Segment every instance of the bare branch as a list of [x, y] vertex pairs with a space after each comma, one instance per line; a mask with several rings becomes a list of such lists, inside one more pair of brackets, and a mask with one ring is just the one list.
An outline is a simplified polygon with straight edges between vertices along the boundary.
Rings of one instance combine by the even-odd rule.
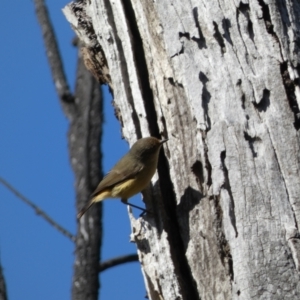
[[23, 195], [11, 185], [4, 179], [0, 176], [0, 183], [1, 183], [14, 194], [20, 199], [28, 205], [35, 211], [37, 215], [39, 215], [43, 218], [51, 225], [64, 235], [70, 239], [74, 242], [75, 240], [75, 236], [61, 226], [50, 217], [42, 210], [36, 205], [31, 201]]
[[74, 102], [74, 98], [70, 91], [65, 74], [63, 67], [62, 60], [60, 55], [59, 50], [54, 31], [44, 0], [34, 0], [36, 14], [42, 30], [42, 33], [48, 59], [56, 89], [59, 97], [62, 101], [67, 102]]
[[99, 272], [101, 272], [109, 268], [114, 267], [118, 265], [130, 262], [138, 261], [138, 255], [136, 254], [129, 254], [131, 255], [126, 255], [118, 257], [104, 261], [99, 264]]
[[2, 265], [0, 263], [0, 300], [7, 300], [7, 296], [6, 285], [3, 273]]

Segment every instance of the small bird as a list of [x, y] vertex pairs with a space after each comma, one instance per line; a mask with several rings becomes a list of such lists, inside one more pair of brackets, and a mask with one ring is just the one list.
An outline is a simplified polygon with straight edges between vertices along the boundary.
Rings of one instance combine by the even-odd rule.
[[129, 198], [145, 189], [149, 183], [155, 172], [157, 167], [159, 153], [162, 145], [168, 139], [160, 140], [154, 137], [146, 137], [138, 140], [132, 147], [126, 155], [122, 157], [119, 161], [101, 181], [92, 195], [90, 200], [81, 210], [76, 217], [80, 219], [85, 212], [94, 204], [108, 198], [120, 198], [123, 203], [145, 211], [147, 210], [127, 202], [128, 198]]

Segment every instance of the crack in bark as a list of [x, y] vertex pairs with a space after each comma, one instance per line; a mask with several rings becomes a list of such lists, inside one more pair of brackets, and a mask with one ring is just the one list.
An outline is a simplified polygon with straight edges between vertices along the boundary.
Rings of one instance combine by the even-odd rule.
[[198, 29], [198, 33], [199, 37], [197, 39], [194, 35], [191, 39], [197, 43], [199, 49], [206, 48], [207, 48], [206, 41], [206, 40], [202, 32], [198, 18], [198, 9], [199, 8], [195, 7], [193, 9], [193, 16], [196, 28]]
[[223, 37], [222, 36], [218, 28], [218, 26], [216, 22], [214, 21], [213, 20], [214, 30], [215, 31], [213, 35], [216, 40], [218, 43], [221, 49], [222, 56], [226, 51], [226, 48]]
[[280, 68], [282, 79], [283, 84], [286, 92], [287, 98], [290, 108], [292, 111], [294, 115], [294, 122], [293, 124], [296, 130], [298, 131], [300, 127], [300, 112], [295, 93], [295, 84], [293, 80], [291, 80], [288, 70], [288, 64], [286, 60], [285, 62], [284, 62], [280, 64]]
[[244, 137], [245, 139], [248, 143], [252, 153], [253, 157], [255, 158], [257, 157], [257, 153], [254, 148], [254, 143], [256, 142], [260, 142], [261, 140], [260, 138], [255, 136], [256, 137], [251, 137], [245, 130], [244, 133]]
[[262, 9], [263, 17], [265, 24], [266, 29], [269, 34], [276, 35], [274, 31], [274, 27], [272, 23], [270, 13], [268, 4], [267, 4], [262, 0], [258, 0], [258, 2]]
[[228, 43], [230, 43], [233, 47], [233, 44], [230, 33], [231, 23], [229, 19], [225, 18], [223, 18], [222, 21], [222, 26], [224, 33], [222, 36], [226, 39]]
[[227, 167], [225, 163], [226, 154], [226, 150], [225, 150], [223, 151], [222, 151], [220, 156], [221, 158], [221, 162], [225, 180], [224, 184], [221, 187], [225, 188], [228, 192], [230, 199], [230, 205], [229, 214], [232, 225], [235, 231], [236, 237], [238, 236], [238, 232], [236, 227], [235, 208], [234, 199], [232, 193], [231, 186], [230, 184], [228, 171]]
[[[251, 40], [252, 40], [255, 47], [256, 48], [254, 41], [254, 35], [252, 26], [252, 22], [250, 19], [248, 10], [249, 11], [250, 9], [248, 4], [246, 4], [240, 3], [240, 5], [236, 10], [236, 18], [237, 26], [240, 37], [245, 49], [245, 57], [247, 64], [251, 69], [251, 70], [255, 75], [255, 70], [254, 70], [252, 65], [249, 61], [249, 54], [247, 44], [244, 39], [242, 35], [241, 29], [239, 21], [239, 16], [241, 12], [248, 20], [248, 23], [247, 27], [249, 36]], [[240, 65], [242, 66], [242, 64], [239, 59], [235, 50], [235, 53]], [[249, 31], [252, 27], [252, 33]], [[250, 24], [249, 22], [251, 22], [251, 25], [248, 24]], [[244, 74], [244, 71], [242, 67], [243, 72]]]
[[189, 40], [190, 40], [190, 36], [189, 32], [179, 32], [179, 38], [184, 37]]
[[[300, 86], [300, 79], [298, 76], [297, 79], [296, 77], [294, 81], [295, 85], [297, 85], [299, 88]], [[298, 63], [296, 67], [296, 69], [299, 77], [300, 75], [300, 63]]]
[[207, 130], [205, 131], [201, 131], [202, 143], [203, 143], [204, 155], [204, 168], [206, 169], [207, 175], [207, 179], [206, 183], [209, 189], [210, 185], [211, 187], [212, 181], [212, 169], [208, 156], [208, 149], [206, 139], [207, 134]]
[[[141, 36], [138, 28], [137, 21], [133, 7], [131, 1], [127, 0], [122, 0], [124, 12], [131, 35], [132, 49], [135, 62], [136, 66], [136, 71], [139, 79], [139, 83], [146, 112], [146, 117], [150, 128], [149, 129], [151, 136], [159, 137], [159, 130], [157, 124], [157, 118], [155, 110], [153, 93], [149, 81], [149, 74], [145, 57], [145, 53]], [[142, 137], [141, 131], [139, 128], [139, 137]], [[130, 84], [127, 85], [130, 86]]]
[[245, 17], [248, 21], [247, 28], [249, 35], [249, 36], [253, 43], [254, 43], [254, 37], [253, 24], [252, 22], [249, 14], [250, 8], [249, 4], [247, 3], [240, 2], [239, 6], [237, 10], [237, 13], [241, 12]]
[[[159, 181], [162, 198], [163, 199], [162, 204], [163, 208], [162, 215], [165, 227], [164, 229], [168, 232], [168, 239], [170, 246], [171, 254], [178, 277], [183, 299], [199, 299], [196, 284], [191, 272], [191, 270], [184, 252], [184, 244], [180, 232], [179, 225], [177, 221], [176, 208], [176, 198], [172, 181], [170, 176], [168, 163], [163, 148], [159, 157], [158, 167]], [[124, 10], [132, 38], [133, 52], [138, 68], [136, 68], [140, 79], [140, 84], [143, 96], [145, 109], [151, 135], [159, 137], [159, 132], [158, 121], [154, 103], [153, 93], [149, 81], [149, 77], [143, 44], [138, 28], [135, 13], [132, 4], [129, 0], [122, 0]], [[175, 84], [174, 79], [172, 84]]]
[[201, 192], [203, 193], [203, 185], [204, 181], [203, 170], [203, 165], [201, 161], [197, 160], [192, 166], [191, 169], [196, 178], [196, 180], [198, 184], [198, 186]]
[[208, 132], [211, 128], [211, 121], [208, 113], [209, 109], [208, 105], [210, 101], [211, 97], [211, 95], [208, 90], [206, 84], [209, 80], [206, 75], [202, 72], [200, 71], [199, 75], [199, 79], [203, 86], [201, 95], [202, 99], [202, 102], [201, 102], [204, 113], [204, 117], [207, 123], [207, 127], [206, 131]]
[[179, 52], [176, 53], [169, 57], [172, 58], [173, 58], [180, 55], [184, 53], [184, 45], [182, 42], [182, 46]]
[[162, 212], [163, 222], [165, 226], [165, 229], [168, 233], [167, 237], [169, 242], [172, 260], [173, 261], [176, 272], [180, 274], [178, 278], [182, 294], [184, 299], [200, 299], [197, 290], [196, 283], [192, 275], [191, 270], [185, 255], [184, 247], [184, 243], [180, 234], [180, 227], [177, 220], [176, 207], [176, 196], [175, 196], [173, 184], [170, 177], [169, 169], [167, 161], [163, 151], [162, 150], [159, 159], [158, 168], [160, 188], [162, 196], [163, 201], [162, 205], [164, 209]]
[[224, 265], [227, 263], [228, 267], [228, 271], [231, 281], [234, 281], [234, 273], [233, 262], [229, 243], [228, 242], [223, 231], [223, 225], [222, 227], [223, 219], [223, 212], [222, 208], [220, 204], [220, 196], [217, 196], [213, 198], [216, 215], [216, 217], [214, 221], [214, 225], [217, 233], [217, 240], [219, 245], [218, 250], [222, 264]]
[[287, 200], [289, 203], [293, 214], [295, 225], [298, 231], [298, 227], [297, 220], [294, 208], [290, 201], [290, 198], [288, 190], [284, 176], [283, 172], [281, 168], [279, 160], [277, 155], [275, 145], [274, 147], [273, 141], [270, 134], [269, 130], [267, 127], [267, 132], [271, 143], [272, 149], [273, 147], [274, 154], [278, 167], [280, 173], [282, 177], [282, 179], [286, 193], [287, 197]]
[[[188, 40], [190, 40], [190, 36], [189, 32], [179, 32], [178, 35], [180, 40], [183, 36], [184, 37]], [[169, 58], [172, 58], [178, 56], [184, 53], [185, 47], [184, 48], [184, 43], [183, 41], [181, 42], [182, 46], [179, 52], [176, 53]]]
[[265, 23], [265, 27], [268, 33], [273, 36], [276, 42], [278, 43], [281, 57], [283, 61], [283, 58], [282, 49], [279, 38], [278, 37], [274, 30], [274, 26], [272, 23], [271, 17], [269, 9], [269, 5], [267, 4], [262, 0], [258, 0], [258, 2], [262, 9], [263, 17]]
[[[116, 46], [118, 49], [117, 53], [118, 52], [120, 56], [120, 61], [121, 63], [119, 64], [121, 73], [122, 73], [122, 77], [124, 81], [124, 86], [129, 87], [124, 89], [125, 92], [127, 96], [125, 97], [129, 100], [128, 101], [132, 108], [132, 119], [136, 129], [138, 139], [142, 137], [141, 130], [141, 128], [139, 120], [137, 113], [135, 109], [134, 101], [133, 100], [134, 96], [131, 89], [130, 78], [128, 71], [126, 60], [123, 49], [122, 43], [119, 37], [119, 35], [116, 26], [114, 17], [109, 17], [107, 20], [111, 27], [114, 32]], [[108, 0], [104, 0], [104, 4], [107, 10], [108, 15], [113, 16], [113, 12], [110, 1]], [[124, 9], [126, 8], [126, 4], [124, 4]], [[133, 40], [132, 45], [134, 45], [134, 41]]]
[[207, 180], [207, 184], [209, 188], [212, 184], [212, 178], [211, 174], [212, 172], [212, 168], [208, 158], [208, 149], [206, 149], [205, 154], [205, 163], [206, 161], [205, 167], [207, 170], [208, 177]]
[[257, 110], [261, 113], [263, 111], [265, 113], [270, 105], [270, 90], [269, 90], [265, 88], [263, 91], [263, 95], [259, 103], [253, 102], [253, 104]]
[[238, 79], [236, 85], [240, 90], [242, 94], [241, 99], [241, 104], [242, 102], [241, 106], [243, 110], [244, 109], [245, 111], [246, 107], [245, 104], [246, 100], [246, 96], [241, 86], [242, 84], [242, 80], [240, 79]]
[[245, 110], [246, 107], [245, 106], [246, 98], [244, 93], [243, 92], [241, 99], [242, 105], [241, 105], [244, 110]]
[[183, 88], [183, 85], [180, 83], [176, 81], [175, 82], [173, 77], [169, 77], [167, 78], [169, 82], [172, 86], [177, 87]]

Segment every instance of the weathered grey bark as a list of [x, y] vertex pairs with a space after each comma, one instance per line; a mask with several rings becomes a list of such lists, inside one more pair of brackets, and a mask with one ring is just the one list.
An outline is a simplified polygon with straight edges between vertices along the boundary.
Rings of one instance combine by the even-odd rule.
[[[99, 84], [86, 69], [82, 59], [78, 59], [75, 93], [75, 101], [74, 110], [72, 115], [68, 137], [71, 163], [75, 174], [76, 203], [77, 213], [81, 210], [100, 181], [102, 169], [101, 158], [101, 152], [99, 148], [101, 144], [102, 126], [102, 98]], [[75, 250], [75, 258], [72, 291], [72, 300], [79, 300], [86, 299], [91, 300], [98, 300], [99, 280], [98, 266], [100, 259], [100, 249], [102, 238], [102, 205], [97, 205], [95, 210], [90, 210], [78, 221]]]
[[[298, 225], [300, 221], [300, 191], [299, 112], [300, 93], [299, 88], [300, 56], [300, 5], [298, 1], [263, 0], [241, 1], [205, 1], [89, 0], [70, 4], [63, 11], [91, 54], [97, 43], [98, 53], [105, 57], [105, 71], [109, 70], [117, 115], [121, 121], [124, 137], [132, 144], [137, 138], [150, 135], [168, 137], [169, 141], [165, 146], [159, 162], [158, 175], [153, 180], [154, 187], [145, 193], [146, 206], [155, 213], [136, 220], [131, 214], [132, 240], [136, 242], [148, 293], [150, 299], [298, 299], [300, 294], [299, 273], [300, 243]], [[82, 18], [75, 14], [79, 6], [86, 15]], [[90, 31], [96, 36], [97, 42], [90, 38]], [[101, 68], [92, 73], [101, 75]]]

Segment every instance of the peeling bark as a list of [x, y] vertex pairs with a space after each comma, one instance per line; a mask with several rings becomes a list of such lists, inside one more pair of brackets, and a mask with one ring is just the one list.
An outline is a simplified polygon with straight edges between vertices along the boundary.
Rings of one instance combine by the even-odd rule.
[[88, 36], [82, 29], [83, 20], [76, 17], [76, 6], [84, 11], [106, 61], [117, 114], [121, 120], [123, 134], [131, 145], [139, 137], [152, 135], [169, 139], [159, 160], [158, 173], [152, 181], [153, 185], [143, 194], [146, 207], [155, 213], [136, 219], [130, 214], [132, 229], [131, 239], [136, 243], [149, 299], [277, 299], [298, 298], [300, 291], [299, 277], [300, 167], [299, 135], [300, 119], [299, 113], [300, 93], [299, 89], [300, 55], [300, 5], [298, 1], [171, 1], [124, 0], [120, 1], [92, 0], [71, 3], [63, 11], [81, 39], [90, 47]]

